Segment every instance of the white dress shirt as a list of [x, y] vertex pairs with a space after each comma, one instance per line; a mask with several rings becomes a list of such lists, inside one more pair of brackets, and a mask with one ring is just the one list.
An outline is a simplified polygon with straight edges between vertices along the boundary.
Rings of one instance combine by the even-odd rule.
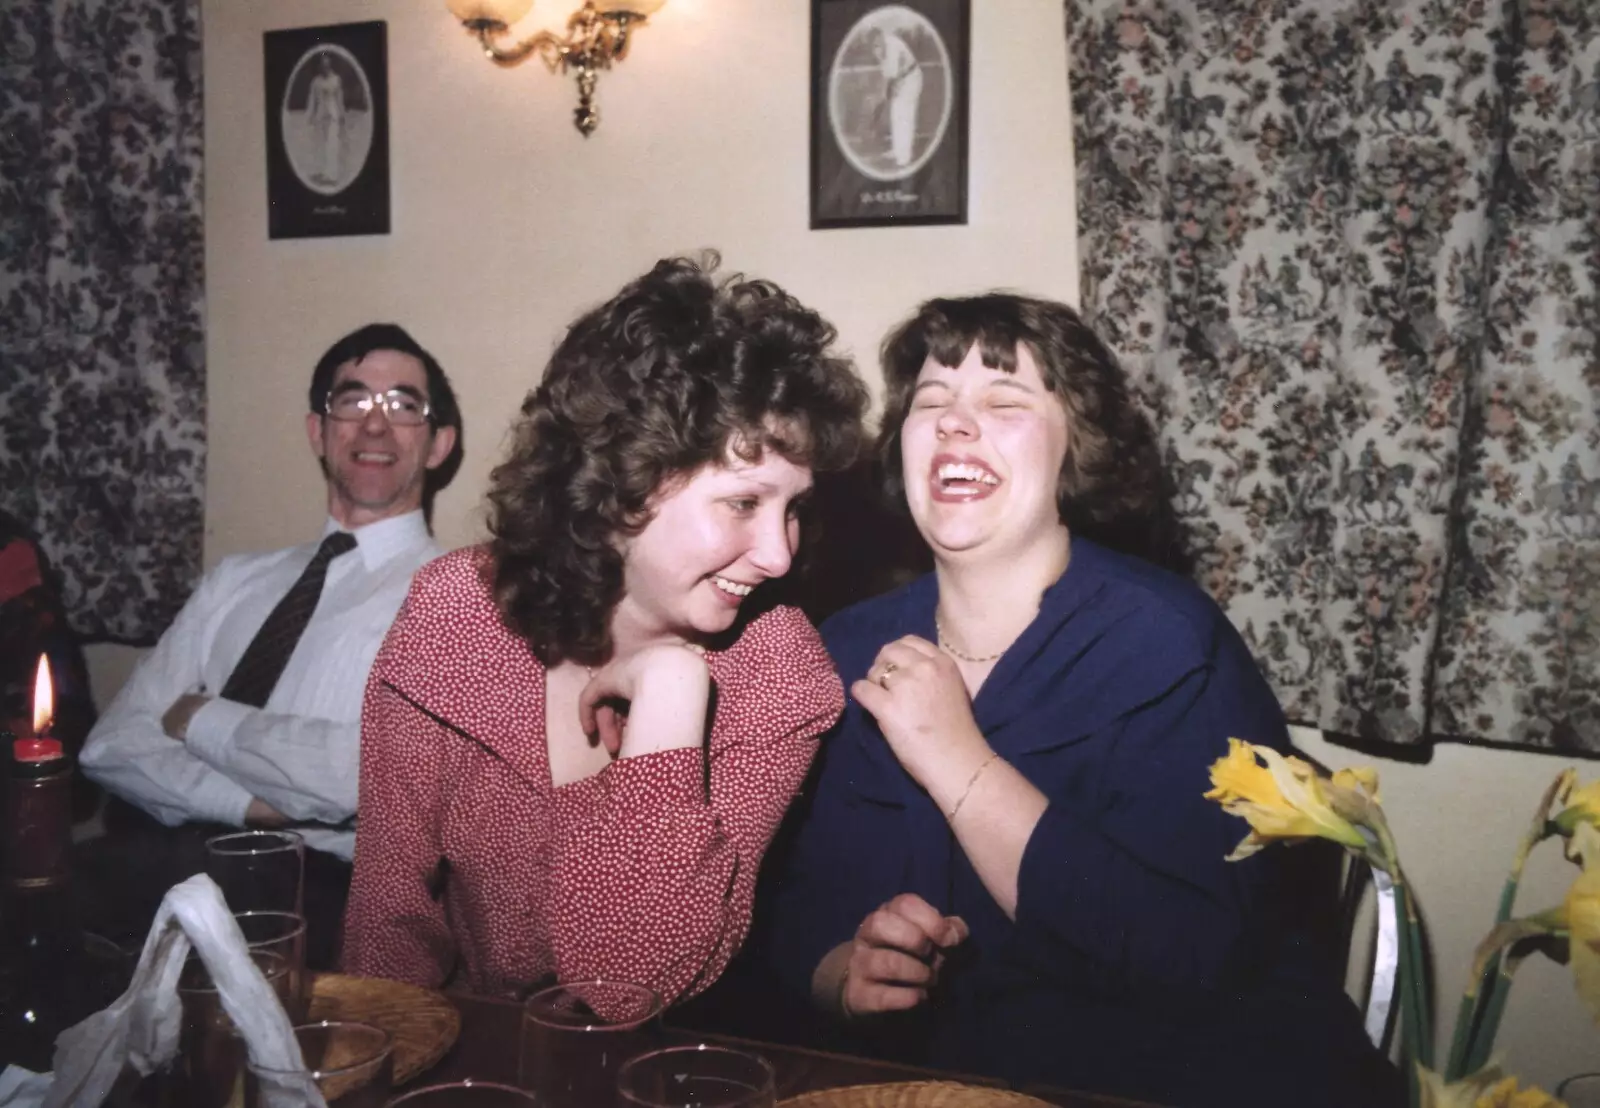
[[[416, 511], [357, 529], [357, 548], [331, 561], [318, 605], [264, 708], [214, 698], [191, 716], [183, 743], [166, 736], [161, 717], [181, 695], [194, 692], [216, 697], [259, 628], [310, 562], [321, 540], [273, 552], [229, 557], [207, 574], [158, 644], [142, 661], [89, 735], [80, 760], [87, 776], [168, 826], [206, 820], [242, 827], [250, 800], [259, 797], [291, 820], [340, 825], [356, 812], [361, 711], [367, 678], [378, 649], [406, 596], [414, 571], [443, 552], [429, 536], [422, 512]], [[349, 859], [353, 852], [353, 830], [301, 827], [308, 845]], [[338, 527], [329, 519], [324, 536]]]

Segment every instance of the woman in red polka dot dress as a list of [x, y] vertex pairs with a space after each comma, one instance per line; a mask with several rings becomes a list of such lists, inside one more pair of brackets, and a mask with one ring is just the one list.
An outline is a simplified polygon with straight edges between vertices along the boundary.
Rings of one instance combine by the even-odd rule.
[[818, 745], [843, 708], [842, 685], [814, 629], [795, 608], [757, 610], [761, 583], [787, 572], [798, 537], [797, 513], [817, 470], [841, 469], [856, 457], [867, 393], [847, 361], [832, 353], [833, 328], [772, 283], [734, 278], [717, 284], [707, 263], [669, 259], [575, 322], [524, 405], [509, 458], [492, 474], [489, 544], [442, 557], [420, 572], [372, 670], [364, 705], [358, 837], [342, 957], [345, 971], [512, 996], [548, 979], [616, 978], [653, 986], [668, 1003], [710, 985], [744, 941], [759, 862]]

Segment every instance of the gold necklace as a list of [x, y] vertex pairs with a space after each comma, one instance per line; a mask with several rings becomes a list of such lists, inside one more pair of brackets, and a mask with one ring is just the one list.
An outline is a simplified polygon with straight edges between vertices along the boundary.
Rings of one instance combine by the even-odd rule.
[[936, 633], [939, 647], [959, 660], [974, 664], [986, 664], [997, 660], [1003, 656], [1005, 649], [987, 656], [975, 656], [967, 654], [956, 648], [948, 639], [936, 613], [935, 618]]

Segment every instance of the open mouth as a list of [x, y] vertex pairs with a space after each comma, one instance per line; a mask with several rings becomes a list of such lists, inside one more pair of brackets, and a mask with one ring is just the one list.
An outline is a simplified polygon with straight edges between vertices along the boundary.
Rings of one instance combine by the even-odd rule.
[[754, 586], [737, 582], [718, 575], [712, 575], [711, 579], [718, 589], [731, 596], [741, 599], [748, 596], [753, 591]]
[[397, 460], [397, 456], [390, 452], [364, 451], [356, 451], [353, 458], [358, 464], [367, 465], [393, 465]]
[[936, 459], [933, 468], [933, 482], [936, 495], [943, 499], [959, 500], [980, 498], [988, 495], [1002, 483], [1000, 477], [986, 465], [970, 460]]

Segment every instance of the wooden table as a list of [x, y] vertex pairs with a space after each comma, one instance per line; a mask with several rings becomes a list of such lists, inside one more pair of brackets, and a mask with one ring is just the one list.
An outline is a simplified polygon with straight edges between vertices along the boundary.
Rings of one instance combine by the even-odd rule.
[[[667, 1028], [666, 1039], [672, 1043], [712, 1042], [751, 1050], [764, 1056], [775, 1068], [779, 1100], [809, 1092], [858, 1084], [935, 1080], [953, 1080], [1005, 1089], [1000, 1080], [965, 1076], [918, 1067], [806, 1049], [790, 1045], [739, 1039], [724, 1035]], [[520, 1045], [521, 1006], [513, 1002], [453, 993], [449, 996], [461, 1012], [462, 1024], [457, 1043], [439, 1064], [416, 1081], [417, 1085], [470, 1078], [516, 1083]], [[1023, 1091], [1064, 1108], [1138, 1108], [1133, 1101], [1043, 1087], [1029, 1087]]]

